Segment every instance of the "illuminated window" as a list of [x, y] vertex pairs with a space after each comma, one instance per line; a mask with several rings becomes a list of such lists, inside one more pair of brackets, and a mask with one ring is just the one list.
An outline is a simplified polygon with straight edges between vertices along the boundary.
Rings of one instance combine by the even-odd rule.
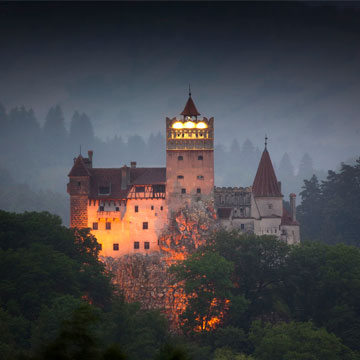
[[134, 244], [134, 249], [139, 249], [140, 247], [140, 243], [137, 241], [135, 241]]
[[135, 205], [135, 209], [134, 207], [135, 212], [138, 212], [139, 210], [138, 205]]
[[201, 155], [199, 155], [198, 158], [198, 160], [203, 160], [203, 156]]
[[152, 204], [151, 209], [152, 210], [154, 210], [154, 206]]
[[181, 191], [182, 194], [186, 194], [186, 189], [184, 188], [182, 188]]
[[113, 250], [115, 251], [119, 251], [119, 244], [113, 244]]
[[184, 176], [182, 175], [178, 175], [177, 178], [180, 179], [184, 179]]
[[199, 122], [198, 124], [197, 122], [196, 128], [201, 129], [207, 128], [207, 125], [203, 122]]
[[143, 227], [144, 231], [146, 229], [148, 229], [148, 222], [143, 222]]
[[146, 250], [150, 249], [150, 243], [148, 242], [144, 242], [144, 249]]
[[200, 175], [199, 176], [198, 174], [197, 179], [202, 180], [204, 180], [204, 176]]
[[92, 227], [93, 230], [98, 230], [98, 223], [97, 222], [93, 222]]
[[111, 230], [111, 223], [110, 222], [106, 222], [106, 230]]
[[178, 160], [183, 160], [183, 156], [178, 156]]
[[197, 188], [197, 193], [200, 194], [201, 192], [201, 188]]

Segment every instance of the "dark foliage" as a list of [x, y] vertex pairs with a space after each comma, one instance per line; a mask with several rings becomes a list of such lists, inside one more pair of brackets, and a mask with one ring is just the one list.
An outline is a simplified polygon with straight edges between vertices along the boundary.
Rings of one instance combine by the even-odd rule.
[[331, 244], [341, 242], [351, 245], [360, 246], [360, 159], [353, 165], [342, 164], [339, 172], [329, 171], [326, 179], [320, 183], [315, 175], [309, 180], [304, 181], [303, 191], [300, 194], [302, 198], [302, 202], [298, 209], [298, 216], [301, 223], [302, 239], [316, 239]]

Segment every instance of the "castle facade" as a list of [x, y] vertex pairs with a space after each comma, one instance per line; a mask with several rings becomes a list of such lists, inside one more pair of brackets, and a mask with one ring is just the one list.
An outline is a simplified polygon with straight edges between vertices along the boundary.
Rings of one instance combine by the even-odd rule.
[[166, 167], [160, 168], [144, 167], [140, 168], [133, 162], [120, 168], [93, 168], [93, 151], [88, 151], [88, 157], [78, 155], [69, 174], [68, 192], [70, 196], [70, 227], [91, 228], [101, 246], [101, 255], [115, 258], [127, 254], [140, 253], [145, 254], [159, 251], [159, 237], [168, 224], [172, 214], [186, 204], [196, 201], [204, 201], [212, 203], [216, 213], [217, 220], [225, 229], [237, 229], [242, 232], [250, 232], [260, 235], [274, 235], [291, 244], [300, 242], [299, 224], [296, 220], [296, 194], [290, 194], [291, 212], [287, 212], [283, 205], [283, 196], [281, 192], [281, 184], [277, 180], [266, 144], [258, 168], [253, 185], [245, 188], [237, 187], [215, 187], [214, 182], [214, 118], [201, 117], [190, 94], [180, 118], [166, 118]]

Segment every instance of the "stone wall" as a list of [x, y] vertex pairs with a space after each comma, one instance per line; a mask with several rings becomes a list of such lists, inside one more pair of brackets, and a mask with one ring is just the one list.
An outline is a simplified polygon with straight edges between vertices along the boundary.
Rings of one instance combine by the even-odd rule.
[[104, 257], [103, 260], [107, 267], [114, 275], [114, 283], [124, 294], [126, 300], [130, 302], [139, 302], [144, 309], [159, 309], [169, 320], [173, 330], [179, 329], [180, 321], [179, 316], [186, 307], [186, 299], [181, 282], [177, 284], [168, 270], [170, 266], [180, 260], [184, 259], [196, 249], [204, 243], [206, 238], [210, 236], [215, 230], [214, 211], [210, 203], [196, 202], [191, 205], [185, 206], [176, 213], [171, 220], [168, 227], [159, 238], [160, 252], [148, 254], [128, 254], [118, 258]]
[[87, 195], [71, 195], [70, 200], [70, 226], [73, 227], [84, 228], [88, 227], [88, 215], [87, 211], [88, 197]]

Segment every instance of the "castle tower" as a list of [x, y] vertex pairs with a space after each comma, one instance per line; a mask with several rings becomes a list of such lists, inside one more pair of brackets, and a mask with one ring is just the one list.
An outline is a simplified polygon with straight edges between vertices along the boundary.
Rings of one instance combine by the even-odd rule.
[[175, 210], [186, 202], [202, 200], [213, 200], [214, 188], [214, 118], [207, 119], [206, 117], [198, 118], [200, 114], [196, 107], [189, 91], [189, 97], [184, 109], [181, 114], [182, 118], [166, 118], [166, 196], [169, 212]]
[[74, 159], [74, 164], [69, 174], [69, 182], [67, 186], [67, 191], [70, 196], [70, 227], [74, 227], [83, 228], [88, 227], [88, 199], [90, 188], [90, 174], [88, 168], [92, 166], [92, 161], [90, 160], [92, 156], [92, 152], [89, 151], [89, 158], [84, 159], [81, 155]]
[[[283, 197], [280, 184], [277, 180], [275, 173], [267, 147], [267, 138], [265, 138], [265, 148], [262, 155], [257, 171], [252, 187], [253, 200], [255, 201], [255, 206], [251, 206], [254, 210], [253, 216], [263, 218], [281, 218], [283, 214]], [[255, 212], [259, 212], [256, 215]]]

